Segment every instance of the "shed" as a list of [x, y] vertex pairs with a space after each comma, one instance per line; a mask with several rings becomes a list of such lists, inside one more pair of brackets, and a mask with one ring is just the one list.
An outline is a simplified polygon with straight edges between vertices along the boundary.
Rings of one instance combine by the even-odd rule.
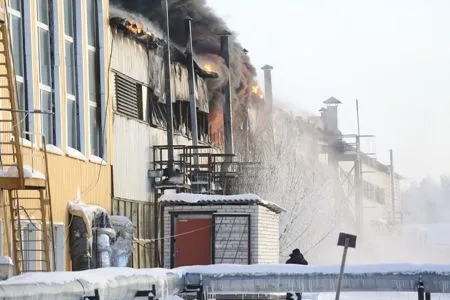
[[163, 244], [163, 266], [169, 268], [190, 265], [225, 264], [246, 264], [279, 263], [279, 214], [284, 210], [274, 203], [266, 201], [254, 194], [228, 195], [213, 195], [178, 193], [169, 194], [165, 193], [160, 199], [163, 215], [163, 231], [164, 235]]

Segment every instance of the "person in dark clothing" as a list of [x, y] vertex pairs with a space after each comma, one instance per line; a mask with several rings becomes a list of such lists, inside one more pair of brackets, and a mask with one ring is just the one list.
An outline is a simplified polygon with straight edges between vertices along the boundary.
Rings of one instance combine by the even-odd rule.
[[293, 264], [308, 265], [308, 263], [299, 249], [294, 249], [292, 253], [291, 252], [290, 257], [286, 262], [286, 264]]
[[[299, 249], [294, 249], [292, 253], [289, 255], [290, 257], [286, 262], [286, 264], [293, 264], [308, 265], [308, 263]], [[286, 298], [286, 300], [292, 300], [293, 298], [293, 294], [289, 293], [287, 293]], [[300, 293], [296, 293], [296, 296], [298, 300], [301, 300], [302, 298], [302, 294]]]

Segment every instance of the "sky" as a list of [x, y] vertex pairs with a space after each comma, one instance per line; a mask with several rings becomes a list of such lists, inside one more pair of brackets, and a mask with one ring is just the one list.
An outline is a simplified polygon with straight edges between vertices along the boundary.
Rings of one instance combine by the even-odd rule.
[[397, 172], [411, 180], [418, 180], [429, 176], [438, 179], [441, 173], [450, 173], [450, 75], [450, 0], [238, 0], [207, 0], [208, 4], [224, 19], [244, 47], [249, 50], [249, 55], [258, 72], [258, 81], [263, 84], [262, 66], [268, 64], [274, 67], [272, 75], [274, 98], [296, 113], [306, 112], [317, 115], [323, 101], [332, 96], [342, 101], [339, 111], [339, 126], [343, 134], [356, 133], [356, 98], [359, 102], [361, 134], [370, 134], [376, 137], [362, 142], [368, 151], [376, 150], [378, 159], [389, 164], [389, 148], [394, 150], [394, 165]]

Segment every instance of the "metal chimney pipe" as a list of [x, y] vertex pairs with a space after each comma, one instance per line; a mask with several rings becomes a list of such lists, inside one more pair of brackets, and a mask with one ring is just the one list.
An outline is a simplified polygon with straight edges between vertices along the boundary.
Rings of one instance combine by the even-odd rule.
[[395, 196], [396, 198], [395, 191], [395, 180], [394, 161], [393, 151], [394, 150], [390, 149], [390, 179], [391, 187], [390, 185], [391, 191], [391, 195], [392, 215], [392, 222], [395, 223], [396, 212], [395, 201]]
[[275, 147], [275, 142], [273, 124], [273, 102], [272, 85], [271, 72], [273, 69], [273, 67], [269, 65], [265, 65], [261, 68], [264, 72], [264, 77], [265, 99], [265, 103], [266, 109], [265, 111], [268, 124], [269, 128], [268, 128], [272, 145]]
[[273, 67], [269, 65], [265, 65], [261, 68], [264, 72], [264, 81], [265, 95], [265, 99], [268, 110], [271, 115], [272, 113], [273, 104], [272, 85], [271, 72], [273, 69]]
[[[193, 55], [192, 32], [192, 18], [186, 16], [185, 21], [185, 28], [187, 44], [186, 50], [188, 71], [189, 92], [190, 108], [191, 125], [192, 143], [193, 146], [197, 146], [198, 144], [197, 114], [195, 93], [196, 89], [196, 85], [194, 67]], [[193, 160], [198, 159], [196, 155]], [[194, 153], [196, 153], [196, 149], [194, 149]]]
[[[225, 99], [223, 110], [224, 120], [225, 149], [225, 154], [233, 154], [234, 150], [233, 147], [232, 124], [232, 116], [231, 93], [231, 79], [230, 72], [228, 72], [228, 79], [226, 84], [222, 91], [224, 95]], [[221, 45], [221, 56], [223, 57], [226, 67], [230, 70], [229, 47], [229, 36], [232, 34], [226, 31], [220, 35]]]
[[168, 159], [168, 173], [169, 177], [173, 175], [174, 166], [173, 135], [173, 111], [171, 89], [171, 70], [170, 35], [169, 20], [168, 5], [167, 0], [161, 0], [162, 9], [164, 16], [165, 49], [164, 65], [165, 85], [166, 114], [167, 130]]

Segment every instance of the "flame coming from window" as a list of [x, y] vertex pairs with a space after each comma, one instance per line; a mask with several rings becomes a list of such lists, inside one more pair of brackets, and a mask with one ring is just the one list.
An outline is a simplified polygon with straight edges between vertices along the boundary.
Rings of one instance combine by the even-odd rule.
[[209, 135], [211, 139], [211, 141], [215, 146], [222, 147], [224, 146], [224, 132], [223, 121], [224, 121], [222, 112], [217, 110], [212, 110], [209, 114]]
[[255, 84], [253, 86], [252, 84], [251, 91], [252, 89], [252, 94], [253, 94], [260, 98], [261, 99], [265, 98], [264, 97], [264, 95], [260, 87], [258, 86], [260, 85]]
[[214, 72], [213, 71], [212, 65], [208, 64], [205, 64], [203, 67], [203, 69], [210, 73]]
[[143, 33], [143, 29], [144, 27], [142, 23], [141, 22], [137, 23], [129, 22], [129, 24], [127, 24], [127, 29], [132, 33], [136, 35], [141, 34]]

